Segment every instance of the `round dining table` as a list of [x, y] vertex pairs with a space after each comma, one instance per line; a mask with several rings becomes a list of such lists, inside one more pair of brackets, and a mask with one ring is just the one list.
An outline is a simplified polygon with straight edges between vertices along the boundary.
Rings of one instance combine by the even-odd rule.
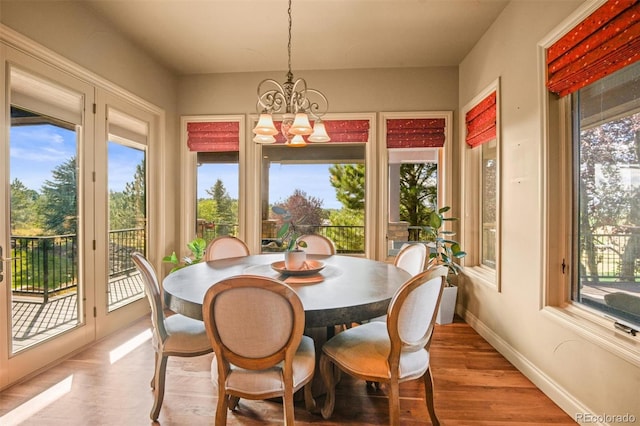
[[305, 312], [305, 328], [328, 327], [362, 321], [385, 315], [391, 299], [399, 287], [410, 278], [410, 274], [392, 264], [359, 257], [340, 255], [322, 256], [310, 254], [307, 258], [313, 271], [293, 275], [280, 273], [284, 253], [270, 253], [203, 262], [180, 269], [169, 274], [163, 281], [165, 306], [173, 311], [202, 321], [202, 304], [206, 291], [218, 281], [237, 275], [257, 275], [275, 278], [283, 281], [292, 287], [301, 299]]

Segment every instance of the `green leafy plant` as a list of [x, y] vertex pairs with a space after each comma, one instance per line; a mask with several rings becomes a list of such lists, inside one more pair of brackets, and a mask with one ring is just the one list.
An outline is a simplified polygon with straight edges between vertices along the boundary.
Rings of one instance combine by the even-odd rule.
[[174, 250], [171, 255], [163, 257], [163, 262], [170, 263], [175, 265], [170, 271], [170, 273], [187, 266], [201, 262], [203, 260], [207, 242], [202, 238], [196, 238], [188, 243], [186, 244], [191, 253], [191, 256], [186, 256], [179, 260]]
[[458, 275], [462, 268], [456, 261], [466, 256], [466, 252], [462, 250], [459, 243], [451, 238], [456, 234], [452, 231], [448, 231], [443, 229], [445, 222], [458, 220], [458, 218], [452, 217], [444, 217], [444, 214], [451, 209], [448, 205], [430, 213], [428, 221], [430, 223], [422, 228], [433, 242], [427, 244], [432, 250], [429, 256], [428, 265], [442, 265], [447, 267], [450, 274]]
[[277, 233], [277, 238], [282, 241], [282, 246], [285, 251], [294, 251], [307, 246], [306, 242], [297, 240], [301, 235], [298, 229], [298, 225], [293, 219], [293, 217], [289, 211], [279, 206], [273, 206], [272, 209], [273, 213], [281, 217], [282, 223]]

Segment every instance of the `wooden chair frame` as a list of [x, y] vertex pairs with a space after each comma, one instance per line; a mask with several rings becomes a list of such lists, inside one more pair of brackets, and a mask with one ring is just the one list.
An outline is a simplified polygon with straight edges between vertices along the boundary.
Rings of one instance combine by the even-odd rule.
[[[226, 425], [227, 409], [234, 409], [239, 398], [254, 399], [265, 399], [283, 396], [285, 425], [294, 425], [294, 412], [293, 395], [295, 391], [293, 380], [293, 360], [302, 338], [305, 322], [304, 308], [298, 296], [292, 288], [280, 281], [262, 276], [248, 275], [240, 275], [220, 281], [209, 288], [205, 296], [203, 307], [203, 314], [206, 330], [217, 357], [218, 379], [218, 401], [216, 415], [216, 425]], [[227, 346], [219, 334], [215, 319], [214, 308], [218, 297], [228, 291], [236, 290], [240, 288], [257, 288], [275, 293], [283, 298], [290, 304], [293, 323], [288, 341], [275, 352], [267, 356], [256, 358], [248, 358], [235, 352]], [[256, 395], [226, 388], [227, 378], [231, 370], [231, 365], [250, 370], [263, 370], [271, 367], [283, 361], [284, 393], [273, 392]], [[316, 408], [311, 391], [312, 376], [307, 380], [299, 384], [298, 388], [304, 385], [304, 394], [306, 407], [310, 412]]]
[[[424, 348], [428, 350], [432, 337], [439, 305], [448, 271], [446, 267], [441, 266], [423, 272], [408, 280], [396, 293], [389, 306], [387, 316], [387, 330], [390, 341], [390, 351], [387, 359], [389, 371], [389, 377], [380, 377], [360, 374], [352, 371], [329, 356], [323, 351], [320, 361], [320, 369], [327, 391], [327, 395], [322, 411], [322, 416], [326, 419], [330, 418], [335, 406], [335, 387], [338, 376], [332, 367], [336, 366], [345, 373], [366, 381], [385, 383], [389, 390], [389, 413], [391, 425], [398, 425], [400, 421], [399, 394], [399, 383], [423, 377], [426, 397], [426, 405], [433, 425], [439, 425], [434, 406], [432, 375], [428, 365], [423, 374], [399, 378], [399, 365], [402, 351], [412, 351]], [[436, 304], [428, 327], [423, 335], [410, 341], [403, 340], [399, 331], [399, 318], [402, 307], [407, 298], [413, 291], [439, 277], [440, 277], [438, 294]]]

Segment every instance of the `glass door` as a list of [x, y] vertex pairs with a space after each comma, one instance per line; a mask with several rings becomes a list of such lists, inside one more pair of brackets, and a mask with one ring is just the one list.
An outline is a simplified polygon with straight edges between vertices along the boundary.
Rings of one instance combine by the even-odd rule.
[[144, 290], [143, 281], [131, 258], [132, 252], [139, 252], [147, 256], [148, 227], [147, 188], [148, 175], [147, 166], [148, 141], [154, 121], [154, 116], [129, 102], [102, 90], [98, 90], [97, 101], [97, 114], [106, 118], [97, 124], [96, 151], [96, 233], [97, 279], [99, 290], [96, 295], [97, 338], [102, 337], [140, 317], [149, 309]]
[[7, 48], [9, 64], [5, 69], [8, 92], [5, 119], [9, 121], [1, 146], [7, 167], [1, 172], [3, 186], [10, 190], [2, 196], [3, 225], [0, 234], [3, 272], [0, 284], [3, 321], [0, 366], [2, 385], [39, 369], [53, 360], [86, 344], [94, 338], [94, 318], [87, 309], [86, 300], [93, 300], [94, 288], [89, 285], [93, 261], [91, 249], [93, 222], [93, 194], [89, 181], [93, 152], [91, 144], [86, 143], [93, 130], [93, 118], [84, 113], [93, 102], [93, 89], [86, 84]]

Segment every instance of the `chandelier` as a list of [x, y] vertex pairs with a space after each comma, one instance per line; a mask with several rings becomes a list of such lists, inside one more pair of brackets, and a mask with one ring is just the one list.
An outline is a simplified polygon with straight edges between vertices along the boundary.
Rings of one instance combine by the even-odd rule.
[[[264, 144], [273, 143], [277, 140], [273, 137], [278, 133], [273, 120], [273, 114], [282, 114], [281, 133], [285, 137], [287, 146], [296, 147], [305, 146], [307, 142], [328, 142], [330, 139], [321, 118], [328, 110], [328, 101], [324, 94], [317, 90], [308, 87], [305, 79], [299, 78], [294, 81], [291, 69], [291, 30], [292, 26], [291, 7], [292, 0], [288, 1], [288, 66], [287, 81], [281, 84], [272, 79], [266, 79], [260, 82], [257, 89], [257, 101], [256, 110], [260, 114], [258, 122], [253, 130], [255, 134], [254, 142]], [[314, 124], [312, 128], [309, 117], [313, 118]], [[307, 136], [306, 142], [303, 136]]]

